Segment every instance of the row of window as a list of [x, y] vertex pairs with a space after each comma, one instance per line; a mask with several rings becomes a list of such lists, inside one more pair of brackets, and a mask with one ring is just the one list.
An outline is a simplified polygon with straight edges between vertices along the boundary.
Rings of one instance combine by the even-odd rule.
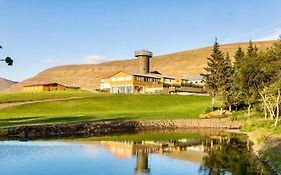
[[111, 87], [111, 93], [133, 93], [133, 87], [131, 86], [115, 86]]
[[126, 76], [128, 77], [116, 77], [110, 79], [113, 81], [127, 81], [132, 80], [132, 77], [130, 76]]
[[147, 77], [135, 76], [135, 80], [138, 81], [152, 82], [159, 82], [160, 80], [161, 79]]

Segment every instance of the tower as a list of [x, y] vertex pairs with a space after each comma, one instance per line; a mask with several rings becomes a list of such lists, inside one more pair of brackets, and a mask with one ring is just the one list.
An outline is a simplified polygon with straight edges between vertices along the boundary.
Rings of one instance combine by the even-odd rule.
[[150, 72], [150, 59], [153, 55], [154, 54], [150, 51], [144, 50], [138, 50], [140, 51], [135, 51], [135, 58], [136, 56], [138, 60], [139, 72], [139, 73], [144, 74], [146, 74]]

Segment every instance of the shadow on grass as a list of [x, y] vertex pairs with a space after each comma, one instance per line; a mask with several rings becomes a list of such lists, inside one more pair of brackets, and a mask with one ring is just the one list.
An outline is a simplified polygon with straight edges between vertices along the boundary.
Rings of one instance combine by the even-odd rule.
[[32, 120], [38, 118], [40, 118], [40, 116], [36, 116], [34, 117], [24, 117], [10, 118], [0, 119], [0, 124], [3, 120], [3, 122], [8, 121], [6, 122], [17, 121], [28, 120]]

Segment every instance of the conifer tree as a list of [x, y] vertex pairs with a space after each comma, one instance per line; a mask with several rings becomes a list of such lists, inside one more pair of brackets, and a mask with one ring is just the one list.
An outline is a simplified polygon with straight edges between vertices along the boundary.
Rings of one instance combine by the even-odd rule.
[[252, 58], [257, 57], [258, 51], [258, 49], [255, 43], [255, 46], [251, 40], [250, 39], [249, 43], [246, 55], [247, 56], [250, 58]]
[[244, 56], [244, 52], [243, 52], [241, 47], [239, 47], [236, 52], [234, 57], [235, 61], [234, 63], [235, 69], [239, 69], [241, 65], [241, 62]]
[[235, 95], [232, 90], [233, 82], [233, 75], [234, 71], [229, 54], [230, 53], [227, 53], [225, 58], [222, 70], [223, 70], [224, 77], [221, 90], [222, 94], [222, 99], [224, 103], [229, 109], [230, 112], [231, 110], [231, 106], [233, 105], [234, 95]]
[[237, 78], [240, 90], [241, 90], [243, 95], [243, 99], [248, 106], [248, 117], [250, 114], [250, 112], [253, 105], [254, 104], [258, 101], [259, 97], [258, 90], [260, 86], [262, 83], [260, 80], [262, 79], [263, 73], [261, 72], [260, 65], [262, 60], [258, 58], [258, 50], [256, 46], [255, 47], [251, 41], [250, 40], [248, 47], [247, 52], [243, 59], [240, 63], [240, 67], [237, 74]]
[[237, 51], [235, 52], [234, 59], [234, 67], [233, 82], [233, 86], [231, 87], [231, 91], [233, 96], [232, 103], [236, 108], [237, 111], [238, 109], [238, 107], [243, 105], [244, 103], [243, 97], [243, 93], [242, 88], [239, 83], [239, 79], [238, 75], [243, 62], [245, 57], [245, 53], [243, 51], [241, 47], [238, 47]]
[[208, 62], [207, 61], [207, 66], [208, 67], [204, 68], [206, 72], [205, 74], [201, 74], [205, 79], [205, 86], [208, 92], [212, 97], [212, 107], [214, 107], [214, 105], [215, 99], [219, 92], [220, 92], [220, 88], [222, 87], [224, 76], [223, 68], [224, 64], [224, 55], [222, 51], [221, 51], [219, 47], [220, 47], [217, 41], [217, 39], [215, 39], [215, 42], [210, 57], [207, 58]]

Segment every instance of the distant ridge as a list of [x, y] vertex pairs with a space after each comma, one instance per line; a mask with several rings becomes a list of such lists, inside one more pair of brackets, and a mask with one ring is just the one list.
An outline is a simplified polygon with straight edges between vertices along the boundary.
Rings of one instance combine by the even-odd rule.
[[3, 78], [0, 77], [0, 91], [2, 91], [8, 88], [12, 85], [16, 84], [18, 82], [16, 82]]
[[[11, 86], [10, 90], [21, 90], [22, 86], [30, 84], [57, 82], [66, 85], [80, 86], [85, 89], [92, 89], [99, 88], [101, 78], [107, 77], [119, 71], [135, 72], [138, 67], [137, 62], [135, 58], [130, 58], [132, 59], [113, 61], [97, 64], [66, 65], [54, 67], [41, 72], [37, 75], [20, 83]], [[156, 56], [151, 59], [151, 70], [157, 70], [163, 74], [168, 75], [182, 77], [196, 76], [203, 72], [206, 65], [207, 59], [206, 59], [210, 54], [212, 46], [207, 47], [203, 48], [188, 50], [164, 55]], [[228, 52], [232, 58], [239, 45], [245, 52], [249, 42], [240, 42], [242, 43], [225, 44], [221, 45], [221, 49], [224, 53]], [[258, 41], [260, 42], [255, 42], [258, 48], [263, 49], [271, 46], [274, 41]], [[132, 49], [132, 57], [134, 53]]]

